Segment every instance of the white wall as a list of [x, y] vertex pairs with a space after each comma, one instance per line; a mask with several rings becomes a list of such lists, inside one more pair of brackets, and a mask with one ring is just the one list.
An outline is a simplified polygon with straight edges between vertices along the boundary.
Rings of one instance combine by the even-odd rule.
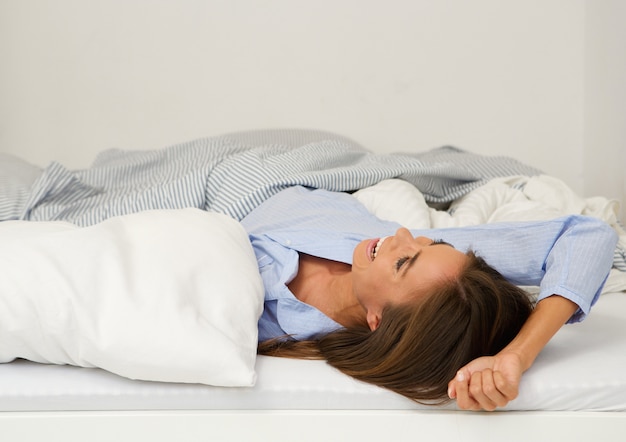
[[[565, 180], [578, 193], [596, 192], [623, 198], [623, 171], [609, 179], [590, 149], [605, 145], [600, 138], [609, 136], [611, 148], [602, 149], [606, 155], [624, 150], [623, 125], [613, 113], [611, 121], [601, 117], [624, 103], [612, 98], [616, 88], [623, 94], [623, 66], [620, 77], [603, 79], [601, 88], [595, 79], [605, 75], [588, 67], [588, 58], [599, 58], [596, 48], [618, 36], [621, 40], [611, 45], [614, 56], [623, 48], [624, 32], [615, 11], [624, 9], [620, 0], [480, 0], [468, 1], [364, 0], [177, 0], [0, 0], [0, 148], [42, 165], [55, 158], [70, 167], [86, 167], [97, 152], [108, 147], [151, 148], [228, 131], [272, 127], [307, 127], [337, 131], [379, 151], [422, 150], [448, 143], [480, 153], [510, 155]], [[612, 63], [610, 55], [602, 61], [606, 67]], [[605, 18], [611, 20], [610, 30], [604, 27]]]
[[626, 25], [626, 0], [587, 0], [585, 18], [585, 44], [584, 121], [583, 192], [587, 195], [602, 195], [622, 201], [621, 220], [626, 222]]

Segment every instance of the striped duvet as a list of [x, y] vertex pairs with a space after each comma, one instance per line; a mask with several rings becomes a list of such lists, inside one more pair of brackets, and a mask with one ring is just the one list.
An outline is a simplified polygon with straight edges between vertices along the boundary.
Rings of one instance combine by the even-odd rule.
[[414, 184], [424, 195], [426, 201], [433, 203], [450, 202], [495, 177], [514, 175], [536, 175], [539, 171], [508, 157], [488, 157], [469, 153], [453, 147], [443, 147], [420, 153], [376, 154], [345, 138], [324, 132], [299, 130], [268, 130], [233, 134], [197, 140], [151, 151], [108, 150], [100, 154], [90, 168], [82, 170], [69, 170], [57, 162], [51, 163], [36, 180], [18, 213], [0, 213], [1, 219], [47, 220], [63, 220], [82, 226], [92, 225], [110, 217], [152, 209], [172, 209], [192, 207], [224, 213], [239, 220], [270, 196], [289, 186], [300, 185], [336, 191], [354, 191], [391, 178], [399, 178]]

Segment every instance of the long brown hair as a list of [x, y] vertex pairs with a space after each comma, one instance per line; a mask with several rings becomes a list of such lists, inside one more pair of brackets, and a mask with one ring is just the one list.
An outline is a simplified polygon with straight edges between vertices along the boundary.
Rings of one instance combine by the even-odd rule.
[[461, 366], [478, 357], [497, 353], [515, 337], [532, 310], [532, 303], [527, 293], [509, 282], [473, 252], [468, 252], [468, 263], [458, 277], [443, 283], [419, 305], [389, 306], [384, 311], [378, 328], [374, 332], [366, 327], [343, 328], [326, 335], [317, 340], [301, 341], [280, 338], [260, 343], [258, 353], [267, 355], [311, 359], [325, 359], [332, 366], [357, 379], [389, 389], [421, 403], [438, 404], [447, 402], [447, 385]]

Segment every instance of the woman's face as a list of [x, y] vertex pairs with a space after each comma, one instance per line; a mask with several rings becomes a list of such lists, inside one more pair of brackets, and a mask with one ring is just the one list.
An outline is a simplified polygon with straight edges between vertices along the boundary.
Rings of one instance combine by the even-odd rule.
[[398, 305], [421, 301], [437, 284], [456, 277], [467, 261], [467, 256], [446, 243], [437, 241], [424, 237], [413, 237], [407, 229], [401, 228], [393, 236], [362, 241], [353, 251], [352, 280], [354, 294], [366, 311], [368, 323], [371, 329], [377, 328], [384, 308], [388, 305]]

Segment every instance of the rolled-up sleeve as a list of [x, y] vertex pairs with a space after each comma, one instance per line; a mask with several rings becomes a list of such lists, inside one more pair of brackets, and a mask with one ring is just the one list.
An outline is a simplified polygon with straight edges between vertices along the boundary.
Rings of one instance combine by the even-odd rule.
[[560, 295], [576, 303], [580, 307], [568, 322], [576, 322], [584, 319], [599, 296], [611, 268], [617, 239], [617, 235], [610, 226], [598, 219], [577, 215], [573, 215], [546, 221], [510, 223], [498, 223], [451, 229], [435, 229], [420, 233], [443, 239], [462, 251], [473, 250], [495, 268], [506, 278], [515, 284], [527, 286], [540, 286], [538, 301], [554, 294]]

